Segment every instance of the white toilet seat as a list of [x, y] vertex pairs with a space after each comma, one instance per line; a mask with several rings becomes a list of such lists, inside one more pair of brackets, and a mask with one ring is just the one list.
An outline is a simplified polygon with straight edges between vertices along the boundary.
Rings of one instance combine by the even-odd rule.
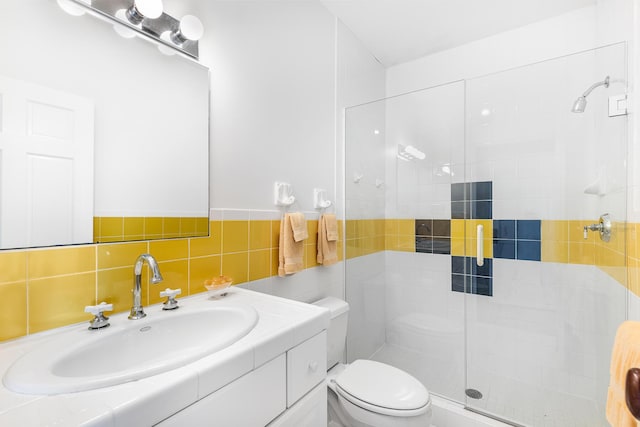
[[338, 386], [336, 386], [336, 392], [343, 398], [353, 404], [363, 409], [375, 413], [395, 417], [413, 417], [421, 415], [427, 412], [430, 408], [431, 401], [429, 400], [424, 406], [415, 409], [401, 410], [377, 406], [361, 400], [356, 397], [351, 395]]
[[356, 360], [335, 377], [335, 391], [346, 400], [361, 408], [376, 413], [396, 417], [413, 417], [421, 415], [430, 410], [431, 399], [427, 390], [417, 379], [405, 372], [389, 365], [369, 360]]

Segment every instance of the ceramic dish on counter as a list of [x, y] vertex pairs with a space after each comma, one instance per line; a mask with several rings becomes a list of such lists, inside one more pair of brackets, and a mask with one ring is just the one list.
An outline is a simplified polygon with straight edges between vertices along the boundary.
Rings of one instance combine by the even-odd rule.
[[207, 290], [210, 297], [221, 297], [226, 295], [230, 287], [233, 282], [233, 279], [227, 276], [220, 275], [211, 279], [204, 280], [204, 285]]

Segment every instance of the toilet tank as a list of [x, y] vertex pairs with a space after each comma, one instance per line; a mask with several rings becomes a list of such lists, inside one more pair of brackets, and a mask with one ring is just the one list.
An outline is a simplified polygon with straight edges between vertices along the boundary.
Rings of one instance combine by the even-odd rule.
[[327, 297], [312, 303], [315, 305], [327, 308], [331, 313], [331, 319], [329, 327], [327, 331], [327, 369], [329, 369], [341, 361], [345, 347], [348, 319], [349, 304], [346, 301], [332, 297]]

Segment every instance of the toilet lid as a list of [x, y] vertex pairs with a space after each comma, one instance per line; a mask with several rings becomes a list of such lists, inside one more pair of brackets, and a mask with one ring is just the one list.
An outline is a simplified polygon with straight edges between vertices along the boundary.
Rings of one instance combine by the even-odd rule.
[[392, 366], [369, 360], [357, 360], [352, 363], [335, 379], [337, 386], [350, 395], [361, 401], [373, 406], [395, 410], [411, 410], [423, 408], [429, 401], [430, 396], [427, 390], [417, 379], [405, 372]]

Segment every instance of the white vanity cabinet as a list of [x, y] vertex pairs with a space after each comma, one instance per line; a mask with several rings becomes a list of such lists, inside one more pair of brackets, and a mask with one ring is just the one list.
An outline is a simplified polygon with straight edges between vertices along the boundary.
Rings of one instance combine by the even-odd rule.
[[[319, 307], [234, 287], [223, 299], [212, 299], [202, 294], [180, 299], [180, 312], [186, 314], [219, 306], [240, 305], [253, 307], [258, 315], [257, 323], [247, 335], [225, 348], [173, 370], [117, 385], [68, 394], [17, 394], [0, 382], [0, 426], [40, 427], [44, 425], [95, 427], [117, 427], [134, 425], [170, 427], [174, 426], [275, 427], [327, 427], [326, 356], [326, 332], [330, 318], [328, 311]], [[37, 348], [46, 340], [62, 339], [67, 334], [87, 335], [86, 323], [0, 344], [0, 377], [22, 355]], [[158, 305], [144, 308], [149, 318], [170, 315]], [[110, 316], [111, 326], [127, 324], [127, 312]], [[225, 325], [193, 325], [215, 329]]]
[[232, 427], [264, 426], [286, 409], [286, 356], [282, 355], [200, 400], [157, 425], [162, 427], [207, 426], [214, 425]]
[[324, 380], [314, 388], [314, 389], [304, 396], [289, 409], [267, 426], [269, 427], [327, 427], [327, 387]]
[[269, 427], [295, 427], [299, 426], [322, 427], [327, 426], [326, 387], [324, 382], [326, 375], [326, 330], [318, 334], [247, 374], [156, 425], [163, 427], [202, 426], [218, 425], [232, 427], [261, 427], [269, 424]]

